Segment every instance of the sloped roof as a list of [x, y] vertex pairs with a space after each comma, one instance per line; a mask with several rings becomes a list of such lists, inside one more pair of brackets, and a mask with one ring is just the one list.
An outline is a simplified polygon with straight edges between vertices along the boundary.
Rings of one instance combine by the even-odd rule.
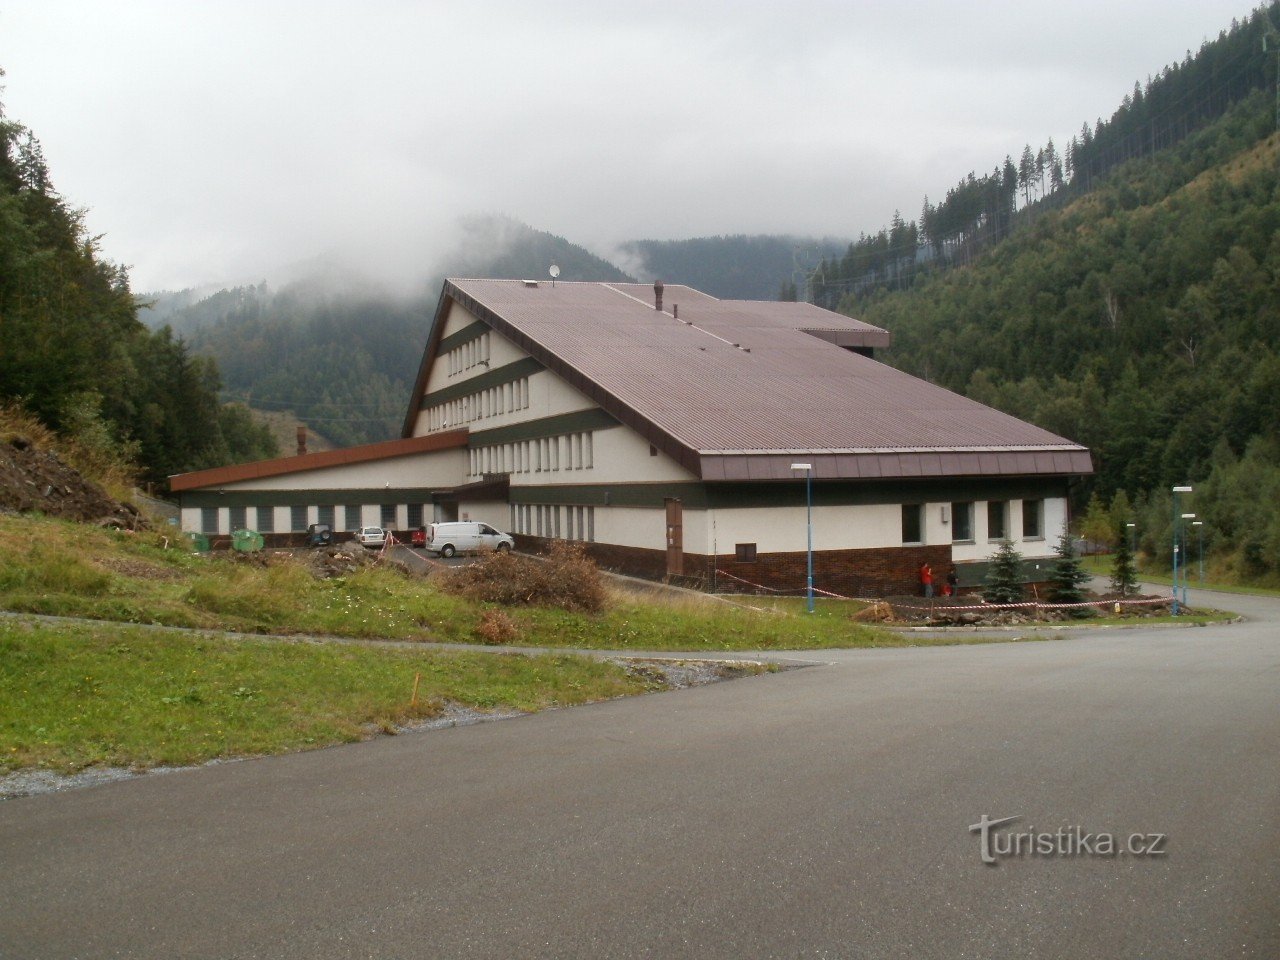
[[464, 447], [468, 444], [469, 431], [461, 429], [427, 435], [291, 456], [208, 469], [169, 476], [169, 485], [172, 492], [220, 486], [232, 483], [410, 455]]
[[1083, 474], [1092, 470], [1088, 451], [1078, 444], [842, 347], [888, 345], [887, 331], [806, 303], [722, 301], [685, 286], [665, 286], [662, 311], [655, 309], [653, 288], [645, 284], [573, 283], [454, 279], [445, 282], [437, 319], [406, 422], [406, 435], [412, 430], [448, 301], [455, 300], [698, 475], [710, 480], [791, 478], [794, 459], [814, 462], [814, 477], [902, 477], [972, 475]]

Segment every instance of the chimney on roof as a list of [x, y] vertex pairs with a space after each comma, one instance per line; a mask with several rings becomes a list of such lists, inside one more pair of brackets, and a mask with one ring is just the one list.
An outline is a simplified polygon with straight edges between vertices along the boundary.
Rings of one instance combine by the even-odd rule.
[[307, 428], [304, 426], [298, 426], [296, 431], [297, 453], [299, 456], [307, 454]]
[[654, 282], [655, 304], [655, 310], [662, 311], [663, 307], [663, 284], [660, 279]]

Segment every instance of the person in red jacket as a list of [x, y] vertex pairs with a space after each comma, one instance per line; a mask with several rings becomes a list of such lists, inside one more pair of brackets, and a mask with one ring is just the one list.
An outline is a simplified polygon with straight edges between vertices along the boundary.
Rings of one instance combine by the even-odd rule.
[[933, 577], [931, 568], [927, 561], [920, 566], [919, 576], [925, 598], [932, 598], [933, 594]]

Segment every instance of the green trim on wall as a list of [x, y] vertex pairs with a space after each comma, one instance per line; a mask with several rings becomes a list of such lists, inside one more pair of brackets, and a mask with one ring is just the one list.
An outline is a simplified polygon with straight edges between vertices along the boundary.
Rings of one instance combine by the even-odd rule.
[[433, 488], [371, 488], [365, 489], [226, 490], [224, 494], [212, 489], [179, 493], [181, 507], [289, 506], [333, 505], [337, 506], [421, 503], [431, 503]]
[[472, 449], [483, 446], [556, 436], [568, 433], [610, 428], [620, 426], [618, 421], [601, 408], [587, 410], [541, 418], [490, 429], [471, 432], [467, 445]]
[[482, 322], [475, 322], [447, 336], [442, 338], [437, 348], [437, 356], [441, 356], [455, 348], [479, 338], [491, 329], [488, 325]]
[[540, 362], [530, 357], [526, 357], [458, 383], [423, 396], [419, 408], [424, 409], [514, 381], [545, 369]]
[[577, 484], [522, 486], [510, 486], [510, 503], [591, 505], [629, 507], [662, 507], [666, 498], [676, 498], [681, 500], [685, 509], [703, 510], [708, 505], [702, 483], [681, 483], [627, 484], [608, 485]]

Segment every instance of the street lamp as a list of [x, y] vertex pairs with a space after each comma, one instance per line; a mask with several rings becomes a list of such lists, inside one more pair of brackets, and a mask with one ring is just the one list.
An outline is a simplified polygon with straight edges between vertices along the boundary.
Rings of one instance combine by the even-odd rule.
[[806, 515], [807, 537], [807, 609], [809, 613], [813, 613], [815, 608], [814, 599], [813, 574], [812, 497], [812, 463], [791, 463], [791, 470], [796, 472], [804, 471], [806, 476]]
[[[1187, 588], [1189, 560], [1185, 555], [1186, 551], [1186, 543], [1187, 537], [1185, 531], [1185, 524], [1183, 524], [1183, 534], [1181, 538], [1182, 545], [1184, 549], [1182, 583], [1182, 602], [1183, 606], [1187, 606]], [[1184, 513], [1180, 515], [1183, 521], [1192, 520], [1196, 517], [1196, 513]]]
[[1194, 520], [1192, 526], [1197, 527], [1199, 576], [1199, 582], [1203, 587], [1204, 579], [1203, 548], [1203, 521], [1198, 520]]
[[1124, 525], [1129, 529], [1130, 548], [1132, 561], [1136, 570], [1137, 565], [1136, 542], [1136, 523], [1132, 522], [1128, 522]]
[[[1182, 493], [1192, 493], [1194, 488], [1190, 485], [1178, 485], [1172, 487], [1173, 521], [1173, 582], [1172, 587], [1173, 597], [1172, 612], [1175, 617], [1179, 614], [1178, 595], [1179, 549], [1180, 515], [1178, 507], [1178, 495]], [[1185, 606], [1185, 594], [1183, 602]]]

